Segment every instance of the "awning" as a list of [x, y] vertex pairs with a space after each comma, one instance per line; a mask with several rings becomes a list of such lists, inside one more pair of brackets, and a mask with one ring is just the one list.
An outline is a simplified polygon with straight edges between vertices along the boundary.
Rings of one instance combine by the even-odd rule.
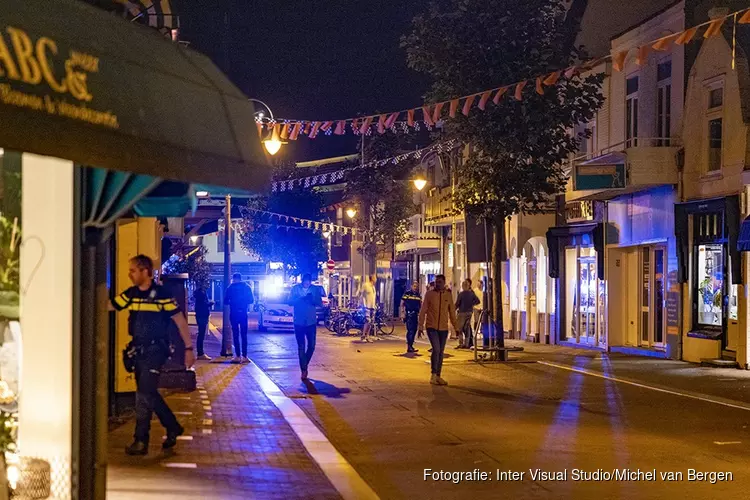
[[741, 223], [737, 246], [739, 251], [744, 252], [750, 252], [750, 216], [748, 216]]
[[163, 38], [156, 31], [123, 20], [77, 0], [4, 0], [0, 16], [0, 123], [9, 125], [0, 127], [0, 147], [69, 159], [78, 163], [172, 180], [230, 186], [253, 191], [264, 190], [269, 180], [270, 172], [254, 120], [254, 108], [244, 95], [204, 56]]
[[601, 277], [605, 276], [604, 261], [604, 223], [590, 223], [553, 227], [548, 229], [546, 236], [549, 251], [548, 260], [548, 274], [550, 278], [560, 278], [560, 259], [562, 248], [560, 241], [572, 236], [583, 235], [591, 232], [595, 250], [597, 254], [597, 274]]

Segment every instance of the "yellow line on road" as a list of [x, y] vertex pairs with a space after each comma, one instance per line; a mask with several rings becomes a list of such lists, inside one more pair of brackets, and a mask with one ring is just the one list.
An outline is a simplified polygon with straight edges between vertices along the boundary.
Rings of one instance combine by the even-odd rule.
[[307, 416], [302, 409], [283, 393], [279, 387], [268, 377], [264, 371], [251, 361], [247, 366], [250, 373], [265, 394], [279, 410], [316, 463], [318, 464], [333, 486], [345, 500], [379, 500], [377, 495], [344, 457], [335, 448], [326, 437]]

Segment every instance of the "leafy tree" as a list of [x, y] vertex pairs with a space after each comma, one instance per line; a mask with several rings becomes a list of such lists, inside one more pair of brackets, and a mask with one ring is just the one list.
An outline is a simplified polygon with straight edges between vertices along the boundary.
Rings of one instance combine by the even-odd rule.
[[201, 286], [205, 289], [209, 287], [210, 279], [211, 267], [204, 257], [209, 250], [204, 246], [191, 250], [186, 256], [181, 248], [162, 265], [164, 274], [181, 274], [185, 273], [189, 275], [189, 281], [195, 286]]
[[[296, 274], [308, 272], [314, 274], [318, 272], [320, 262], [327, 259], [326, 243], [321, 234], [309, 229], [289, 229], [281, 226], [301, 226], [291, 221], [285, 221], [248, 211], [243, 215], [243, 230], [239, 233], [242, 247], [259, 255], [264, 261], [282, 262], [286, 270]], [[319, 194], [308, 190], [299, 189], [292, 191], [275, 192], [266, 198], [252, 199], [247, 207], [258, 210], [262, 210], [315, 221], [322, 221], [322, 200]]]
[[[456, 208], [484, 219], [492, 230], [492, 298], [495, 328], [503, 333], [501, 285], [501, 262], [504, 258], [504, 224], [507, 218], [520, 212], [535, 213], [545, 210], [554, 195], [565, 190], [566, 177], [562, 169], [563, 162], [578, 149], [581, 139], [590, 135], [590, 129], [576, 137], [569, 132], [574, 126], [589, 122], [603, 103], [600, 88], [603, 76], [599, 75], [561, 77], [556, 85], [545, 87], [543, 96], [535, 92], [535, 82], [529, 82], [519, 101], [514, 98], [515, 88], [510, 88], [497, 105], [488, 103], [485, 111], [473, 110], [468, 118], [458, 113], [455, 119], [448, 119], [445, 128], [447, 134], [471, 145], [467, 160], [458, 177], [454, 201]], [[441, 101], [530, 78], [572, 66], [586, 58], [582, 48], [573, 46], [580, 25], [579, 10], [567, 12], [562, 0], [440, 0], [431, 2], [426, 12], [414, 18], [411, 33], [401, 39], [410, 67], [433, 78], [433, 84], [426, 97], [428, 102]], [[503, 334], [498, 334], [499, 344], [503, 345]]]
[[[403, 241], [409, 228], [408, 218], [415, 213], [412, 187], [409, 181], [414, 165], [414, 161], [404, 161], [399, 163], [368, 167], [351, 170], [346, 177], [347, 186], [345, 192], [345, 198], [359, 202], [360, 213], [354, 222], [361, 231], [369, 230], [363, 250], [365, 257], [370, 260], [370, 266], [374, 266], [374, 261], [379, 248], [392, 248], [394, 244]], [[366, 163], [393, 157], [412, 148], [409, 137], [398, 136], [389, 131], [384, 134], [379, 134], [365, 140], [364, 157]], [[369, 212], [371, 222], [367, 216]]]

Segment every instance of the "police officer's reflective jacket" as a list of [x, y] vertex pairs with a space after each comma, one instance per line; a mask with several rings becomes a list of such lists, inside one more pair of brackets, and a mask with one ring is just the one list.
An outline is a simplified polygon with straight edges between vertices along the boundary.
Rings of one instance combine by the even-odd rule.
[[170, 343], [168, 329], [174, 315], [181, 313], [181, 309], [171, 294], [160, 285], [154, 284], [146, 291], [134, 286], [126, 290], [112, 299], [112, 303], [116, 310], [129, 310], [129, 333], [133, 338], [133, 344], [141, 346], [162, 342]]
[[402, 299], [407, 315], [418, 314], [421, 306], [422, 300], [420, 293], [412, 290], [407, 290], [402, 297]]

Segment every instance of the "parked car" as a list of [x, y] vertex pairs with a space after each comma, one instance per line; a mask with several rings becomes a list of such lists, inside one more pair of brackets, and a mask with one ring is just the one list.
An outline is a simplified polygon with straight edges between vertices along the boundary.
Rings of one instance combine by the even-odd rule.
[[[290, 298], [291, 286], [285, 286], [277, 293], [271, 293], [258, 303], [259, 319], [259, 331], [266, 331], [270, 329], [279, 330], [293, 330], [293, 307], [290, 303]], [[330, 311], [330, 302], [328, 297], [324, 295], [322, 299], [322, 306], [316, 307], [316, 316], [319, 323], [324, 322]], [[320, 285], [315, 285], [322, 288], [324, 288]]]

